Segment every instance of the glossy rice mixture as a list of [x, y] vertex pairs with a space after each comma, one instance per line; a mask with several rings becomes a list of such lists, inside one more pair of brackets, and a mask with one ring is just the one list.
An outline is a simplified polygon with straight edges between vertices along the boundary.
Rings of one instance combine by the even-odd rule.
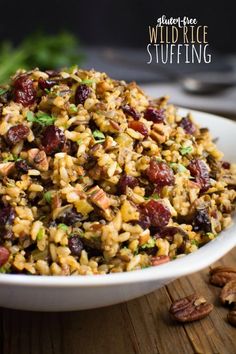
[[8, 87], [0, 87], [0, 272], [5, 273], [17, 273], [45, 275], [81, 275], [123, 272], [158, 265], [193, 252], [209, 241], [215, 238], [220, 231], [230, 225], [236, 186], [236, 166], [223, 160], [223, 154], [217, 149], [207, 128], [196, 125], [191, 115], [181, 117], [174, 106], [168, 104], [167, 98], [150, 99], [136, 84], [113, 80], [104, 73], [81, 70], [75, 67], [61, 72], [52, 71], [42, 72], [37, 69], [29, 72], [18, 71]]

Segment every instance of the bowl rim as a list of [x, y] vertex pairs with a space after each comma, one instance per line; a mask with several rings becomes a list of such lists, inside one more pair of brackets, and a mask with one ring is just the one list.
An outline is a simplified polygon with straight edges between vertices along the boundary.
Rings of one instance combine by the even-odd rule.
[[[229, 251], [236, 245], [236, 237], [233, 236], [236, 231], [236, 219], [235, 223], [229, 228], [221, 232], [218, 237], [207, 244], [203, 246], [195, 252], [161, 265], [133, 271], [116, 273], [82, 276], [78, 275], [66, 276], [54, 276], [14, 274], [0, 274], [0, 285], [4, 285], [24, 287], [72, 287], [94, 287], [113, 286], [121, 284], [167, 280], [171, 280], [200, 270], [208, 266], [220, 258]], [[180, 114], [185, 114], [190, 112], [197, 115], [203, 115], [212, 119], [216, 119], [223, 124], [231, 124], [234, 129], [236, 128], [236, 122], [220, 116], [196, 110], [181, 107], [177, 107]], [[195, 121], [198, 121], [197, 116]]]

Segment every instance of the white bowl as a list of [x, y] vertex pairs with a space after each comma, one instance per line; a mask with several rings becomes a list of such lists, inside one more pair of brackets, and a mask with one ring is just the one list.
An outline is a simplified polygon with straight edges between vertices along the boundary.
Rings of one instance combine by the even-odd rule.
[[[56, 277], [22, 275], [0, 274], [0, 306], [19, 309], [38, 311], [65, 311], [85, 309], [100, 307], [115, 304], [135, 298], [153, 291], [179, 277], [198, 271], [214, 262], [224, 255], [236, 245], [236, 222], [232, 227], [224, 231], [215, 239], [194, 253], [162, 265], [158, 266], [130, 272], [104, 275], [78, 276], [54, 276]], [[214, 115], [196, 111], [192, 111], [196, 120], [204, 127], [209, 127], [213, 136], [219, 138], [217, 145], [225, 154], [225, 159], [231, 161], [235, 161], [236, 141], [236, 123]], [[183, 109], [179, 109], [180, 114], [185, 115], [189, 110]]]

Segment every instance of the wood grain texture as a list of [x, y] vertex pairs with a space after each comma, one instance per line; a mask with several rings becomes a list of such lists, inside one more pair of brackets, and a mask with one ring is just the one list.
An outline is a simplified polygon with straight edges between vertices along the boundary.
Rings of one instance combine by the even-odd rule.
[[[148, 295], [122, 304], [99, 309], [75, 312], [59, 313], [35, 313], [5, 309], [1, 309], [0, 314], [1, 323], [0, 328], [0, 353], [7, 354], [135, 354], [190, 354], [194, 353], [205, 354], [236, 354], [236, 329], [227, 323], [226, 318], [228, 310], [220, 305], [218, 298], [220, 289], [208, 284], [208, 268], [200, 272], [180, 279], [159, 290]], [[198, 322], [183, 325], [173, 322], [167, 312], [172, 301], [192, 293], [197, 292], [203, 295], [209, 301], [214, 303], [215, 307], [210, 316]], [[236, 248], [216, 264], [236, 265]]]

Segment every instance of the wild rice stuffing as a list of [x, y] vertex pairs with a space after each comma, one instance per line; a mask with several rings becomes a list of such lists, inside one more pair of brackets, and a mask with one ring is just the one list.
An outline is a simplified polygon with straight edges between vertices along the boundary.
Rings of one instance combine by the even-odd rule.
[[136, 84], [113, 80], [104, 73], [81, 70], [76, 67], [61, 72], [51, 71], [42, 72], [37, 69], [29, 72], [18, 71], [9, 85], [0, 89], [0, 196], [0, 272], [45, 275], [84, 275], [123, 272], [157, 265], [195, 251], [210, 240], [214, 239], [220, 231], [231, 224], [231, 214], [236, 194], [236, 166], [222, 160], [223, 154], [217, 149], [207, 128], [200, 128], [193, 120], [191, 114], [181, 117], [173, 105], [168, 105], [165, 97], [153, 100], [146, 96]]

